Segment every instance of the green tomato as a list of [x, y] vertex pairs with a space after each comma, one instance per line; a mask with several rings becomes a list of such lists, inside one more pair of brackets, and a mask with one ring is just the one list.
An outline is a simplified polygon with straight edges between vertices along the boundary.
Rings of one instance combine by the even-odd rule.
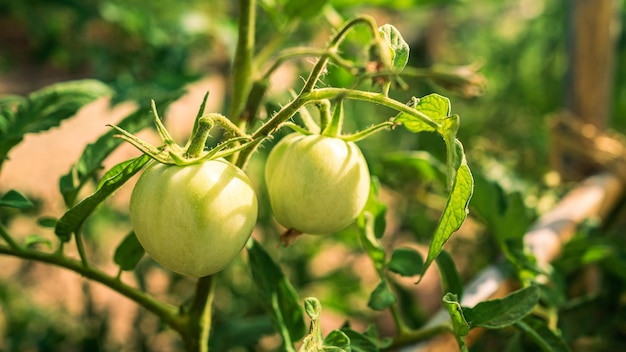
[[200, 277], [213, 274], [223, 269], [239, 254], [250, 236], [256, 221], [258, 208], [256, 195], [250, 181], [242, 170], [222, 159], [217, 159], [187, 166], [174, 166], [154, 162], [148, 166], [139, 179], [131, 195], [130, 210], [131, 222], [139, 242], [153, 259], [164, 267], [181, 274], [194, 277]]
[[360, 150], [354, 143], [335, 138], [319, 135], [304, 136], [298, 133], [292, 133], [281, 140], [271, 151], [266, 164], [265, 175], [270, 202], [275, 218], [286, 228], [309, 234], [326, 234], [338, 231], [351, 224], [363, 209], [368, 198], [370, 186], [370, 177], [367, 164]]

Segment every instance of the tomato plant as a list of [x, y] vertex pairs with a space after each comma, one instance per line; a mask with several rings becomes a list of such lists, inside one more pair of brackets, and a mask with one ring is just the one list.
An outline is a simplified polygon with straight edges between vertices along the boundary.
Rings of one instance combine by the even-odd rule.
[[316, 135], [305, 136], [296, 132], [285, 137], [272, 149], [266, 164], [265, 177], [273, 213], [284, 227], [304, 233], [315, 234], [325, 234], [339, 231], [353, 222], [362, 210], [367, 201], [370, 187], [370, 177], [366, 161], [358, 147], [352, 142], [346, 142], [338, 138]]
[[[238, 9], [238, 35], [229, 78], [228, 103], [222, 112], [207, 112], [208, 94], [204, 96], [186, 145], [176, 144], [158, 115], [155, 102], [150, 107], [142, 100], [138, 109], [114, 125], [111, 130], [86, 147], [79, 160], [58, 183], [67, 209], [60, 217], [41, 222], [54, 229], [55, 241], [30, 236], [24, 245], [1, 226], [3, 243], [0, 253], [61, 266], [110, 287], [155, 314], [166, 325], [178, 333], [188, 351], [205, 351], [208, 345], [226, 341], [247, 347], [242, 340], [216, 332], [232, 320], [245, 322], [240, 333], [257, 344], [263, 334], [276, 334], [282, 350], [356, 349], [365, 346], [368, 351], [409, 345], [432, 333], [429, 327], [415, 327], [405, 321], [391, 275], [420, 276], [435, 262], [447, 276], [458, 279], [452, 264], [440, 260], [444, 245], [464, 222], [473, 189], [473, 178], [457, 135], [461, 119], [452, 112], [450, 99], [436, 93], [402, 100], [392, 93], [408, 86], [406, 79], [444, 81], [447, 87], [478, 85], [472, 70], [418, 69], [407, 67], [410, 48], [394, 25], [379, 25], [372, 16], [362, 15], [344, 20], [333, 15], [331, 2], [314, 2], [305, 8], [295, 1], [261, 3], [241, 0]], [[380, 173], [369, 167], [357, 144], [366, 146], [374, 132], [395, 133], [398, 127], [406, 134], [427, 132], [443, 140], [445, 151], [437, 171], [442, 174], [438, 191], [440, 217], [433, 229], [425, 258], [413, 248], [386, 248], [381, 239], [385, 234], [387, 206], [381, 199]], [[323, 337], [320, 326], [321, 301], [313, 298], [302, 299], [293, 282], [295, 270], [307, 271], [308, 265], [293, 265], [294, 270], [283, 272], [283, 260], [307, 245], [295, 244], [277, 256], [265, 249], [283, 230], [268, 221], [270, 212], [288, 231], [315, 234], [343, 232], [346, 236], [309, 237], [343, 245], [353, 254], [371, 259], [375, 286], [359, 288], [358, 304], [375, 311], [390, 311], [396, 332], [389, 340], [364, 329], [344, 325]], [[75, 114], [82, 105], [111, 94], [109, 85], [90, 80], [56, 85], [24, 97], [10, 97], [2, 102], [0, 161], [28, 133], [44, 131]], [[120, 268], [116, 276], [100, 270], [91, 250], [92, 214], [137, 173], [141, 173], [129, 201], [129, 230], [115, 250], [113, 261]], [[293, 47], [285, 42], [297, 28], [321, 13], [332, 27], [330, 40], [324, 47]], [[289, 95], [276, 95], [269, 88], [275, 73], [288, 61], [306, 61], [313, 56], [313, 66], [306, 66], [305, 82]], [[160, 270], [164, 267], [182, 292], [178, 305], [158, 300], [145, 282], [148, 270]], [[121, 139], [134, 145], [143, 154], [100, 172], [107, 157], [120, 145]], [[149, 126], [146, 111], [151, 108], [162, 144], [155, 146], [137, 138], [135, 133]], [[0, 206], [21, 210], [32, 206], [20, 193], [11, 192], [0, 198]], [[268, 30], [263, 26], [255, 26], [257, 6], [272, 15], [271, 27], [275, 35], [258, 35], [255, 30]], [[385, 109], [363, 121], [354, 111], [344, 111], [344, 105]], [[177, 92], [154, 98], [162, 108], [180, 97]], [[532, 307], [538, 291], [534, 285], [520, 295]], [[268, 199], [258, 196], [264, 191], [259, 183], [263, 160]], [[283, 127], [295, 130], [272, 147], [270, 140], [282, 134]], [[345, 134], [343, 118], [350, 119], [355, 132]], [[338, 72], [354, 79], [340, 83], [331, 76]], [[259, 325], [251, 327], [247, 317], [262, 315]], [[228, 305], [241, 307], [241, 314], [228, 315]], [[85, 187], [98, 178], [92, 193], [84, 197]], [[138, 286], [122, 274], [133, 270]], [[271, 41], [255, 49], [255, 41], [265, 37]], [[68, 241], [75, 245], [76, 254], [67, 251]], [[160, 265], [144, 260], [144, 251]], [[214, 304], [213, 297], [222, 294], [226, 298]], [[361, 49], [350, 52], [353, 39]], [[304, 282], [311, 274], [303, 272], [300, 279]], [[257, 225], [259, 236], [250, 236]], [[454, 295], [445, 300], [454, 306]], [[195, 291], [189, 292], [189, 283], [195, 284]], [[305, 317], [312, 321], [307, 331]], [[451, 331], [447, 325], [436, 331]], [[46, 242], [50, 251], [38, 246]], [[328, 82], [321, 78], [330, 72]]]

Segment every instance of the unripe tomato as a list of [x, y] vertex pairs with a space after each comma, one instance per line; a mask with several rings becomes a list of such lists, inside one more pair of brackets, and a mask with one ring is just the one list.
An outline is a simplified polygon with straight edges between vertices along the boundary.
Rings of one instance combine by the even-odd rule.
[[274, 215], [280, 224], [287, 228], [310, 234], [325, 234], [339, 231], [353, 222], [365, 206], [369, 194], [370, 184], [370, 176], [366, 162], [358, 147], [353, 143], [336, 138], [319, 135], [306, 136], [298, 133], [292, 133], [281, 140], [271, 151], [266, 164], [265, 177], [271, 205]]
[[213, 274], [221, 270], [239, 254], [250, 236], [256, 221], [258, 208], [256, 195], [248, 178], [240, 169], [222, 159], [217, 159], [186, 166], [173, 166], [154, 162], [143, 172], [132, 193], [130, 205], [131, 222], [139, 241], [150, 256], [161, 265], [175, 272], [194, 277], [200, 277]]

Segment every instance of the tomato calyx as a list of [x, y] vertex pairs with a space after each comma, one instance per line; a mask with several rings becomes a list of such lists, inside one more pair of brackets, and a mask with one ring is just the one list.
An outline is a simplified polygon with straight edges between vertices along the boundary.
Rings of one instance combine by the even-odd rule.
[[[158, 114], [154, 100], [152, 100], [152, 110], [157, 131], [164, 145], [156, 147], [144, 141], [116, 125], [108, 125], [120, 133], [114, 136], [125, 140], [150, 157], [162, 164], [182, 166], [196, 164], [228, 156], [248, 147], [253, 141], [251, 137], [243, 132], [226, 117], [218, 113], [200, 114], [196, 120], [192, 134], [185, 147], [178, 145], [173, 139], [167, 130]], [[205, 144], [211, 130], [217, 124], [234, 136], [205, 152], [204, 150]]]
[[284, 246], [286, 248], [290, 246], [292, 244], [297, 240], [297, 238], [303, 234], [301, 231], [291, 228], [282, 233], [279, 238], [280, 245]]

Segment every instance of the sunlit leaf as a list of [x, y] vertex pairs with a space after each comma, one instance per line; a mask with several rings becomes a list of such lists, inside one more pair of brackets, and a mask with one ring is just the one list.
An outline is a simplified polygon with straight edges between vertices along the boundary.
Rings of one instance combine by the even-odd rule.
[[[93, 143], [86, 146], [77, 162], [73, 165], [68, 173], [60, 178], [59, 183], [59, 189], [63, 196], [66, 206], [70, 207], [74, 205], [77, 195], [85, 184], [94, 176], [96, 172], [102, 168], [102, 163], [123, 141], [113, 136], [118, 133], [112, 129], [101, 136]], [[152, 125], [153, 121], [149, 103], [141, 107], [117, 124], [121, 128], [131, 133], [134, 133], [142, 129]], [[164, 108], [166, 107], [182, 95], [183, 91], [173, 91], [168, 96], [158, 99], [159, 107]]]
[[343, 331], [339, 330], [333, 330], [328, 334], [324, 340], [323, 345], [324, 343], [323, 351], [336, 351], [338, 352], [343, 351], [351, 351], [351, 343], [350, 339]]
[[114, 174], [108, 174], [109, 178], [104, 181], [97, 191], [83, 200], [75, 206], [68, 210], [58, 221], [55, 228], [55, 234], [63, 241], [69, 241], [71, 235], [77, 231], [89, 215], [107, 198], [146, 165], [150, 159], [146, 154], [142, 156], [122, 163], [114, 168], [117, 172]]
[[19, 101], [16, 111], [10, 113], [5, 108], [0, 115], [0, 160], [4, 159], [10, 149], [21, 142], [25, 134], [45, 131], [60, 124], [64, 120], [75, 115], [80, 108], [96, 99], [111, 94], [110, 88], [103, 83], [95, 80], [80, 80], [53, 84], [32, 93], [24, 100]]
[[24, 241], [25, 246], [28, 248], [32, 248], [38, 245], [42, 244], [46, 246], [49, 250], [52, 247], [52, 243], [49, 239], [39, 235], [34, 234], [26, 237]]
[[385, 24], [379, 28], [379, 33], [391, 51], [391, 56], [392, 60], [391, 64], [393, 69], [398, 71], [402, 71], [408, 62], [410, 48], [397, 28], [390, 24]]
[[464, 161], [460, 166], [456, 173], [451, 192], [430, 245], [426, 261], [424, 265], [424, 272], [441, 251], [444, 245], [454, 232], [458, 230], [466, 218], [468, 212], [467, 207], [472, 195], [473, 189], [473, 179], [469, 168]]

